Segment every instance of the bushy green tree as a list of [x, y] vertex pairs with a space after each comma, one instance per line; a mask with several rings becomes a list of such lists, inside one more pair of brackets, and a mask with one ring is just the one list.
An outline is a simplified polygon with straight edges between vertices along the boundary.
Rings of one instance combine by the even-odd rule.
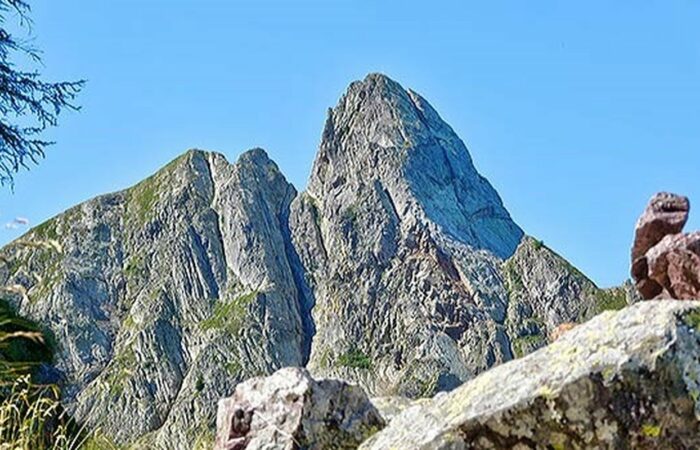
[[[85, 81], [51, 82], [43, 80], [37, 67], [41, 61], [39, 51], [30, 45], [27, 40], [16, 37], [8, 29], [8, 19], [16, 20], [16, 29], [31, 32], [30, 5], [24, 0], [0, 0], [0, 185], [12, 185], [14, 176], [22, 167], [27, 168], [29, 163], [37, 163], [44, 155], [44, 149], [52, 143], [41, 137], [43, 131], [49, 127], [56, 126], [59, 114], [66, 109], [78, 109], [73, 102]], [[24, 69], [18, 66], [17, 61], [26, 62]]]

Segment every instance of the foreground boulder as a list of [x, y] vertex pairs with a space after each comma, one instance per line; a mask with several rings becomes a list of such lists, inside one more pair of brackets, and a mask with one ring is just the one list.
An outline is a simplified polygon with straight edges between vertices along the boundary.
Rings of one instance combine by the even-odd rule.
[[602, 449], [611, 448], [660, 449], [700, 449], [700, 302], [651, 301], [636, 304], [616, 313], [606, 312], [564, 334], [554, 343], [524, 358], [496, 367], [449, 393], [439, 395], [430, 402], [410, 407], [393, 419], [387, 427], [364, 443], [360, 449]]
[[635, 231], [635, 239], [632, 250], [632, 276], [641, 295], [646, 299], [659, 298], [694, 299], [700, 298], [700, 232], [682, 234], [681, 232], [687, 221], [690, 205], [686, 197], [668, 193], [658, 193], [652, 199], [637, 223]]
[[255, 378], [238, 385], [233, 395], [220, 401], [217, 418], [216, 450], [295, 449], [354, 449], [365, 439], [385, 425], [383, 420], [362, 389], [339, 380], [313, 380], [304, 368], [284, 368], [265, 378]]

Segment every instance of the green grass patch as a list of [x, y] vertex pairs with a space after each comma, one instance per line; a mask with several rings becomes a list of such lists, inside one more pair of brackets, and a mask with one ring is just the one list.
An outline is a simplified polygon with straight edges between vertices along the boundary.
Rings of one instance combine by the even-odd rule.
[[504, 264], [504, 271], [506, 278], [507, 288], [509, 293], [514, 292], [525, 290], [525, 286], [521, 276], [514, 262], [511, 260]]
[[656, 438], [660, 436], [662, 431], [660, 426], [659, 425], [649, 424], [643, 424], [642, 429], [642, 434], [647, 437], [654, 438]]
[[199, 373], [195, 382], [195, 389], [198, 393], [199, 392], [203, 391], [205, 387], [205, 383], [202, 375], [200, 374]]
[[211, 316], [200, 323], [200, 327], [204, 330], [218, 330], [226, 332], [230, 334], [238, 334], [242, 326], [248, 311], [248, 307], [257, 297], [259, 293], [257, 289], [251, 292], [240, 296], [228, 301], [218, 301], [215, 305]]
[[98, 431], [99, 432], [93, 432], [91, 436], [86, 439], [84, 443], [80, 446], [80, 450], [125, 450], [129, 447], [117, 445], [114, 441], [103, 433]]
[[161, 174], [158, 173], [146, 179], [129, 190], [128, 197], [127, 212], [141, 227], [154, 217], [155, 208], [160, 197], [161, 186], [162, 182], [160, 178]]
[[627, 301], [627, 297], [624, 291], [620, 290], [599, 290], [595, 293], [596, 305], [596, 309], [598, 313], [605, 311], [616, 311], [622, 309], [628, 305]]
[[342, 219], [352, 224], [354, 224], [356, 221], [358, 217], [358, 209], [356, 205], [355, 204], [351, 204], [343, 211], [342, 215]]
[[440, 374], [436, 372], [430, 379], [419, 381], [419, 388], [420, 392], [419, 397], [423, 398], [427, 398], [431, 397], [435, 395], [437, 391]]
[[122, 323], [122, 327], [126, 329], [132, 329], [135, 327], [135, 323], [134, 319], [132, 315], [127, 315], [123, 321]]
[[340, 355], [336, 363], [339, 366], [351, 368], [361, 369], [368, 370], [372, 368], [372, 363], [369, 357], [358, 349], [352, 349]]
[[34, 231], [37, 236], [42, 239], [53, 240], [58, 240], [57, 223], [57, 218], [52, 218], [40, 224], [34, 228]]
[[232, 376], [238, 376], [242, 374], [242, 369], [241, 365], [238, 360], [235, 360], [228, 362], [225, 364], [225, 368], [227, 373]]
[[332, 356], [331, 353], [330, 349], [326, 348], [325, 348], [320, 355], [318, 359], [318, 366], [322, 369], [328, 369], [331, 365]]
[[197, 432], [192, 448], [194, 450], [209, 450], [214, 448], [215, 442], [215, 433], [213, 429], [209, 429], [203, 424]]
[[136, 357], [129, 343], [129, 347], [116, 352], [111, 363], [105, 380], [109, 386], [110, 395], [119, 395], [123, 392], [125, 383], [132, 374], [132, 369], [137, 365]]
[[124, 275], [130, 280], [140, 277], [145, 271], [145, 265], [143, 257], [139, 255], [134, 255], [127, 260], [123, 270]]

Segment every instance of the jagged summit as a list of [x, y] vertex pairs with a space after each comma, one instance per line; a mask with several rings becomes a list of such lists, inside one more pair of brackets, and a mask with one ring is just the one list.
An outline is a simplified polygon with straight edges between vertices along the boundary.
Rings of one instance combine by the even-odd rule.
[[[206, 161], [219, 161], [228, 164], [232, 164], [228, 160], [227, 156], [222, 152], [206, 150], [197, 148], [192, 148], [187, 150], [156, 171], [158, 173], [172, 169], [181, 164], [186, 164], [193, 160]], [[264, 149], [259, 147], [254, 147], [239, 154], [233, 164], [240, 165], [271, 166], [277, 167], [276, 163], [272, 160]]]
[[426, 226], [437, 226], [451, 237], [476, 248], [488, 250], [501, 258], [507, 258], [513, 254], [523, 235], [522, 230], [512, 221], [500, 198], [489, 182], [477, 172], [466, 146], [425, 99], [382, 74], [370, 74], [364, 80], [352, 83], [335, 108], [330, 111], [323, 133], [321, 145], [313, 167], [308, 190], [312, 196], [319, 198], [342, 191], [361, 191], [365, 185], [376, 182], [385, 190], [396, 208], [397, 215], [402, 219], [422, 221]]

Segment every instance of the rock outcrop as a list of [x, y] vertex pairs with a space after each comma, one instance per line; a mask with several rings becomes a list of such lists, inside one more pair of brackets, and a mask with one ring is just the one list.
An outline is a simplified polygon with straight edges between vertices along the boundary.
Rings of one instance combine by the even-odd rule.
[[451, 392], [440, 394], [430, 401], [409, 407], [391, 421], [388, 426], [360, 446], [362, 450], [409, 449], [594, 449], [617, 448], [654, 449], [700, 449], [700, 302], [670, 301], [640, 302], [617, 313], [607, 312], [561, 336], [556, 342], [528, 356], [492, 369]]
[[641, 295], [646, 299], [659, 298], [700, 299], [700, 232], [682, 234], [682, 230], [687, 221], [690, 207], [688, 198], [668, 193], [659, 193], [653, 197], [637, 224], [635, 231], [635, 238], [632, 250], [632, 276]]
[[383, 427], [385, 422], [362, 389], [339, 380], [314, 380], [305, 369], [284, 368], [265, 378], [254, 378], [238, 385], [232, 396], [219, 402], [217, 421], [217, 434], [215, 450], [307, 449], [311, 450], [344, 449], [354, 449], [363, 441]]
[[605, 309], [620, 309], [631, 300], [626, 290], [602, 290], [539, 240], [526, 236], [509, 215], [494, 188], [477, 171], [464, 144], [424, 98], [384, 76], [375, 74], [353, 84], [329, 114], [307, 191], [299, 195], [261, 149], [248, 151], [231, 165], [219, 154], [192, 150], [133, 188], [87, 201], [42, 224], [1, 251], [0, 281], [18, 289], [10, 300], [20, 313], [44, 324], [55, 335], [58, 346], [55, 368], [63, 383], [67, 410], [121, 445], [134, 444], [136, 448], [189, 449], [193, 442], [211, 442], [217, 399], [230, 395], [241, 380], [272, 373], [285, 366], [307, 366], [315, 376], [340, 378], [361, 384], [372, 396], [426, 397], [455, 387], [491, 367], [545, 346], [549, 334], [562, 322], [579, 322]]

